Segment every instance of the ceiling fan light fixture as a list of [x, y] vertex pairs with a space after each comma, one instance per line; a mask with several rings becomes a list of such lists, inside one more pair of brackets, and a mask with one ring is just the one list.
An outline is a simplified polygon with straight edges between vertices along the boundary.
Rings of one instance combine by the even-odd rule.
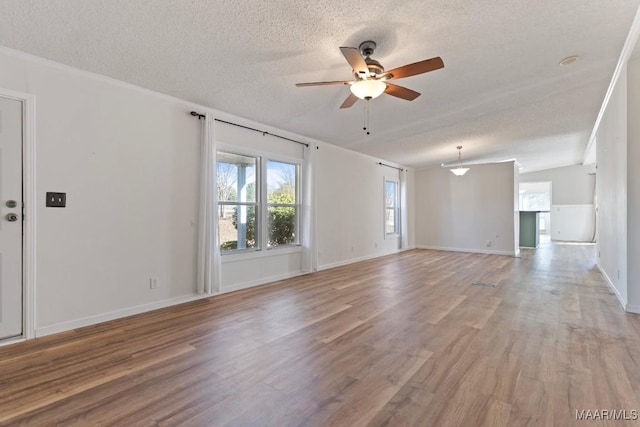
[[381, 95], [386, 89], [386, 85], [384, 82], [377, 80], [361, 80], [351, 84], [350, 89], [353, 94], [360, 99], [373, 99]]

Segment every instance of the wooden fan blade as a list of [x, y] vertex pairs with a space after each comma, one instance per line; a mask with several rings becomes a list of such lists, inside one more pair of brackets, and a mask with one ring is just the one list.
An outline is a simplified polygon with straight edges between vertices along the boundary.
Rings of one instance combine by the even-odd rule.
[[346, 85], [352, 83], [351, 81], [328, 81], [324, 82], [316, 82], [300, 83], [296, 83], [297, 88], [298, 87], [316, 86], [331, 85]]
[[410, 64], [400, 67], [394, 69], [386, 72], [385, 74], [389, 74], [393, 75], [388, 79], [397, 79], [416, 75], [436, 70], [444, 67], [444, 63], [440, 57], [433, 58]]
[[387, 87], [385, 90], [385, 93], [403, 99], [411, 101], [417, 98], [421, 94], [417, 92], [404, 87], [388, 83], [386, 83]]
[[351, 66], [356, 73], [360, 76], [365, 77], [369, 75], [369, 71], [368, 66], [364, 59], [357, 48], [347, 47], [339, 47], [342, 53], [347, 61]]
[[350, 93], [346, 100], [343, 103], [340, 107], [342, 109], [346, 108], [350, 108], [359, 98], [354, 95], [352, 94], [354, 93]]

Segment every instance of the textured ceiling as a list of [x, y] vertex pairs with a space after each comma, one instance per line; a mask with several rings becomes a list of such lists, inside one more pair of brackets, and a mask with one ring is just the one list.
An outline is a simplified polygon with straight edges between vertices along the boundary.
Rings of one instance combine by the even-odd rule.
[[[404, 164], [422, 167], [453, 161], [456, 157], [455, 145], [463, 145], [463, 159], [472, 162], [518, 159], [524, 171], [579, 163], [608, 84], [640, 0], [486, 0], [407, 0], [400, 2], [361, 0], [287, 0], [267, 2], [251, 0], [108, 0], [2, 0], [0, 19], [0, 44], [9, 47], [152, 89], [311, 137]], [[446, 64], [443, 70], [395, 81], [423, 94], [412, 103], [385, 95], [371, 102], [371, 136], [362, 131], [363, 110], [362, 101], [346, 111], [338, 108], [349, 92], [346, 86], [295, 88], [295, 82], [351, 79], [350, 69], [338, 49], [372, 39], [379, 44], [374, 56], [388, 69], [440, 55]], [[569, 66], [558, 66], [559, 60], [570, 55], [580, 55], [580, 60]]]

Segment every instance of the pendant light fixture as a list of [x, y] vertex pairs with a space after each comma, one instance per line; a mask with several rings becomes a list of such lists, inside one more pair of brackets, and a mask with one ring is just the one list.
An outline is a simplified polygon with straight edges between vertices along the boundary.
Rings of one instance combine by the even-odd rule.
[[461, 165], [461, 152], [462, 146], [457, 146], [458, 152], [459, 150], [458, 157], [458, 166], [455, 168], [450, 169], [450, 170], [454, 175], [459, 176], [465, 175], [468, 170], [469, 172], [469, 168], [463, 168]]

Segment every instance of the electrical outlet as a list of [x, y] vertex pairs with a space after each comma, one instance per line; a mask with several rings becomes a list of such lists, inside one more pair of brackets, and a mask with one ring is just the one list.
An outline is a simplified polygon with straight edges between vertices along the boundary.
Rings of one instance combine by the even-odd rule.
[[46, 192], [46, 207], [58, 207], [62, 208], [66, 207], [66, 193], [50, 192]]
[[157, 278], [155, 278], [151, 277], [149, 283], [149, 288], [152, 289], [157, 289], [159, 284], [159, 279]]
[[487, 240], [485, 244], [486, 244], [486, 247], [490, 247], [494, 244], [493, 243], [491, 240]]

